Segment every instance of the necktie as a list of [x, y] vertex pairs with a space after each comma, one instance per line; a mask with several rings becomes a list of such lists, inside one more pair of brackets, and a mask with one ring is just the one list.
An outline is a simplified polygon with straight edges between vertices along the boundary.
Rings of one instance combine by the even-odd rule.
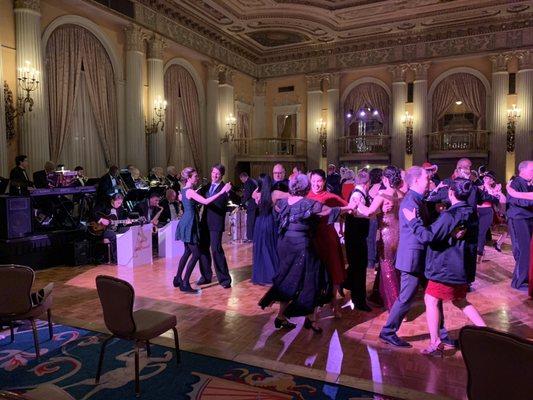
[[216, 186], [215, 184], [212, 184], [208, 193], [208, 197], [210, 197], [214, 194]]

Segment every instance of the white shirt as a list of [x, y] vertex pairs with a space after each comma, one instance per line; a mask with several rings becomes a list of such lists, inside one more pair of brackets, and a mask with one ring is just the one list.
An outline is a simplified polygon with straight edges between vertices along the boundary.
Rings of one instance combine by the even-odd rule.
[[173, 220], [177, 219], [178, 215], [176, 211], [176, 209], [173, 203], [169, 203], [170, 215], [170, 219]]

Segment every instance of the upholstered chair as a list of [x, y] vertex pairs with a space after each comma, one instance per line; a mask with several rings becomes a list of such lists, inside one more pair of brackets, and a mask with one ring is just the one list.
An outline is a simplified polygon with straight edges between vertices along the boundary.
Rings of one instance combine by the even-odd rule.
[[460, 330], [459, 340], [462, 353], [468, 372], [467, 395], [469, 400], [498, 400], [505, 399], [524, 400], [533, 398], [533, 342], [515, 335], [485, 327], [466, 326]]
[[53, 328], [51, 318], [52, 295], [53, 283], [50, 283], [42, 289], [36, 292], [32, 292], [35, 275], [34, 271], [30, 267], [10, 264], [12, 265], [0, 265], [0, 323], [9, 324], [11, 332], [11, 342], [13, 342], [15, 337], [14, 333], [13, 322], [17, 320], [29, 320], [32, 327], [36, 354], [36, 358], [39, 358], [40, 352], [38, 333], [35, 319], [46, 313], [48, 318], [48, 326], [50, 341], [53, 337]]
[[135, 394], [140, 395], [139, 372], [139, 348], [146, 345], [147, 354], [150, 358], [150, 340], [159, 336], [169, 330], [173, 331], [174, 336], [176, 359], [178, 367], [180, 362], [180, 355], [176, 316], [158, 311], [143, 309], [133, 311], [135, 295], [133, 287], [128, 282], [110, 276], [98, 275], [96, 279], [96, 285], [103, 311], [106, 328], [113, 334], [102, 343], [95, 383], [99, 382], [106, 344], [113, 338], [118, 338], [134, 342], [135, 352]]

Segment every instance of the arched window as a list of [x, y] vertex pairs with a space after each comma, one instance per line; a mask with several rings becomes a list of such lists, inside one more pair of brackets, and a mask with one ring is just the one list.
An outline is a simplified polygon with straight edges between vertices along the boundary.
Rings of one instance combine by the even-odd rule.
[[389, 119], [390, 101], [389, 96], [383, 87], [375, 83], [367, 82], [355, 86], [346, 97], [343, 106], [345, 121], [345, 136], [378, 135], [389, 135]]
[[169, 165], [191, 165], [200, 170], [202, 166], [202, 158], [201, 129], [199, 99], [195, 83], [193, 78], [189, 72], [181, 65], [173, 64], [166, 70], [164, 78], [164, 85], [165, 97], [168, 101], [169, 105], [165, 114], [165, 128], [167, 139], [167, 155]]
[[118, 143], [117, 100], [114, 72], [109, 56], [102, 44], [90, 31], [80, 26], [67, 24], [59, 27], [53, 31], [46, 45], [46, 67], [50, 122], [50, 153], [54, 162], [61, 162], [72, 168], [76, 165], [83, 165], [90, 175], [99, 176], [106, 167], [117, 162]]

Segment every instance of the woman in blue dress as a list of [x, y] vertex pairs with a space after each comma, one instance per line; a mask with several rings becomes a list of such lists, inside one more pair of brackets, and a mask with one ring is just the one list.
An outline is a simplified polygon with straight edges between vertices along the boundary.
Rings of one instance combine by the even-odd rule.
[[[184, 242], [185, 246], [185, 251], [178, 264], [178, 270], [173, 282], [174, 287], [179, 287], [182, 292], [189, 293], [197, 293], [198, 289], [193, 289], [190, 285], [190, 277], [194, 268], [200, 257], [199, 240], [199, 220], [197, 208], [198, 204], [206, 205], [216, 200], [217, 198], [231, 190], [231, 183], [225, 184], [222, 190], [207, 199], [197, 193], [195, 189], [198, 183], [199, 179], [197, 171], [191, 167], [186, 167], [181, 173], [182, 179], [186, 182], [183, 188], [180, 190], [184, 212], [178, 224], [176, 234], [176, 240], [180, 240]], [[185, 275], [181, 277], [186, 266]]]
[[258, 205], [258, 213], [255, 222], [253, 237], [253, 253], [252, 276], [252, 283], [260, 285], [272, 284], [272, 279], [277, 272], [278, 268], [279, 260], [277, 252], [277, 235], [276, 226], [273, 213], [272, 188], [272, 179], [267, 174], [261, 173], [258, 179], [258, 187], [254, 193], [254, 197]]

